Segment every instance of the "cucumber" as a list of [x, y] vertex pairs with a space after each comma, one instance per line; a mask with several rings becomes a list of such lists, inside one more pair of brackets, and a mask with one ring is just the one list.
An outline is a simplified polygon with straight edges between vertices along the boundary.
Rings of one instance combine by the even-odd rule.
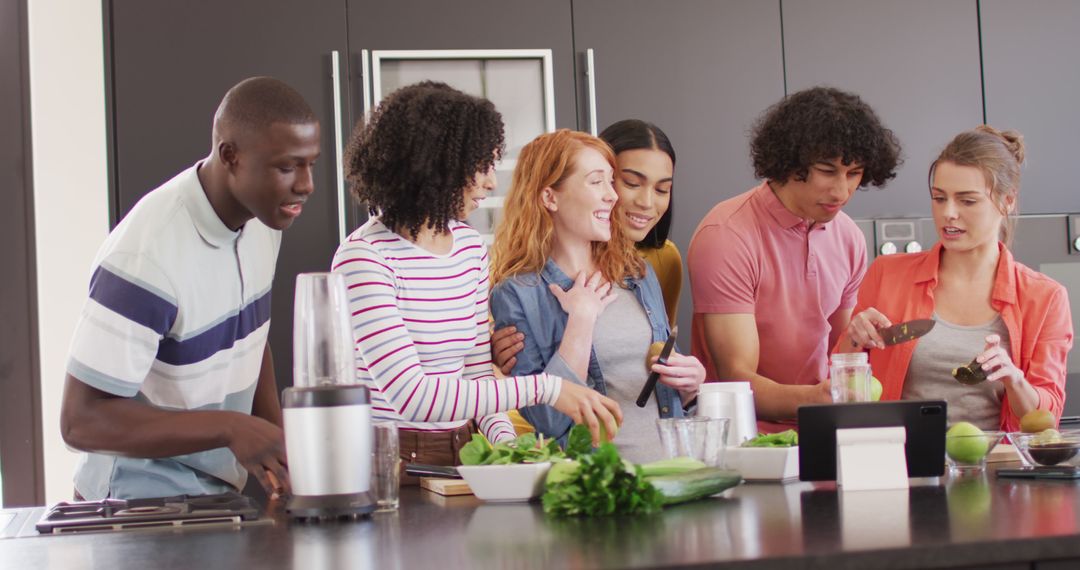
[[659, 460], [641, 465], [643, 477], [648, 477], [677, 474], [704, 468], [706, 464], [698, 460], [684, 456], [675, 458]]
[[713, 495], [742, 483], [742, 477], [738, 472], [711, 467], [706, 467], [683, 473], [646, 477], [646, 481], [652, 484], [662, 496], [662, 505], [668, 505], [686, 502]]

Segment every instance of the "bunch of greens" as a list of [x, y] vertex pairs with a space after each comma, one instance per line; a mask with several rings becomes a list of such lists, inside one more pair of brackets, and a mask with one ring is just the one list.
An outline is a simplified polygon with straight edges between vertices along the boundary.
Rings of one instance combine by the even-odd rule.
[[578, 424], [574, 426], [569, 433], [565, 453], [566, 457], [570, 459], [575, 459], [593, 452], [592, 437], [589, 430], [586, 426]]
[[558, 462], [552, 465], [546, 480], [546, 490], [542, 498], [544, 513], [560, 516], [598, 516], [654, 513], [661, 508], [663, 497], [642, 475], [641, 467], [625, 464], [612, 443], [603, 443], [594, 452], [579, 455], [576, 460]]
[[486, 438], [478, 434], [474, 434], [471, 441], [463, 446], [458, 454], [463, 465], [495, 465], [525, 463], [540, 463], [566, 457], [555, 439], [545, 439], [543, 434], [527, 433], [519, 436], [514, 440], [491, 445]]
[[791, 447], [798, 446], [798, 433], [794, 430], [790, 429], [782, 432], [771, 434], [761, 434], [754, 438], [743, 443], [741, 447]]

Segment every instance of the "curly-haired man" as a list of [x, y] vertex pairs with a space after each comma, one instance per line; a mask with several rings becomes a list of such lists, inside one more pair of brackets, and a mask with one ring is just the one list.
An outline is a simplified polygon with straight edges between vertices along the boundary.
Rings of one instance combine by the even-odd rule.
[[766, 111], [754, 127], [750, 149], [756, 176], [764, 182], [747, 192], [718, 204], [707, 214], [695, 232], [689, 250], [688, 263], [694, 306], [691, 352], [706, 364], [708, 380], [749, 380], [753, 389], [760, 431], [769, 432], [789, 428], [800, 404], [831, 402], [826, 376], [828, 349], [847, 326], [866, 267], [866, 244], [862, 233], [842, 209], [859, 187], [869, 184], [880, 187], [893, 177], [899, 161], [899, 143], [891, 131], [883, 126], [874, 111], [856, 95], [831, 88], [817, 87], [790, 95]]

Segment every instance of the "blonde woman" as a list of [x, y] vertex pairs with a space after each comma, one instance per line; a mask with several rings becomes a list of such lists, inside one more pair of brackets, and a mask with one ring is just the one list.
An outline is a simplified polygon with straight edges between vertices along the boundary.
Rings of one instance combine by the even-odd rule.
[[[493, 251], [491, 305], [496, 328], [512, 326], [524, 334], [523, 345], [511, 372], [516, 375], [544, 372], [576, 381], [616, 400], [624, 414], [624, 424], [614, 441], [628, 459], [639, 462], [657, 458], [659, 451], [654, 423], [657, 417], [681, 416], [694, 399], [706, 373], [696, 358], [673, 353], [666, 365], [644, 364], [650, 343], [665, 340], [670, 332], [663, 297], [654, 272], [635, 251], [634, 244], [617, 221], [622, 213], [612, 181], [616, 160], [610, 147], [601, 139], [579, 132], [561, 130], [538, 137], [523, 149], [517, 164]], [[573, 422], [547, 405], [522, 408], [522, 415], [543, 434], [564, 438]], [[650, 369], [661, 375], [654, 397], [644, 409], [633, 404]]]
[[[1015, 261], [1008, 249], [1019, 198], [1020, 166], [1024, 158], [1023, 138], [1014, 131], [1002, 132], [984, 125], [956, 136], [931, 165], [929, 178], [933, 217], [940, 242], [927, 252], [879, 257], [870, 267], [858, 295], [858, 302], [845, 335], [837, 343], [838, 352], [868, 350], [872, 369], [883, 383], [883, 399], [946, 399], [950, 423], [966, 420], [984, 429], [1017, 430], [1022, 416], [1035, 409], [1047, 410], [1059, 419], [1063, 408], [1067, 354], [1074, 338], [1066, 289], [1054, 280]], [[877, 329], [916, 318], [933, 318], [937, 325], [919, 340], [885, 348]], [[989, 380], [973, 386], [962, 385], [952, 377], [951, 369], [969, 363], [974, 356]]]

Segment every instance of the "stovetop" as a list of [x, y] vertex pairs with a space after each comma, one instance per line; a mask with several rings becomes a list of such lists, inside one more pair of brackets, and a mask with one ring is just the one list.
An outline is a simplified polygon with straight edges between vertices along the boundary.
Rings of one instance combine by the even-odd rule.
[[72, 502], [61, 502], [47, 510], [35, 526], [41, 534], [57, 534], [77, 532], [94, 532], [126, 530], [139, 528], [172, 527], [218, 524], [238, 525], [245, 521], [257, 520], [261, 511], [253, 500], [237, 493], [227, 493], [215, 495], [185, 495], [173, 497], [125, 500], [107, 499], [100, 501]]

